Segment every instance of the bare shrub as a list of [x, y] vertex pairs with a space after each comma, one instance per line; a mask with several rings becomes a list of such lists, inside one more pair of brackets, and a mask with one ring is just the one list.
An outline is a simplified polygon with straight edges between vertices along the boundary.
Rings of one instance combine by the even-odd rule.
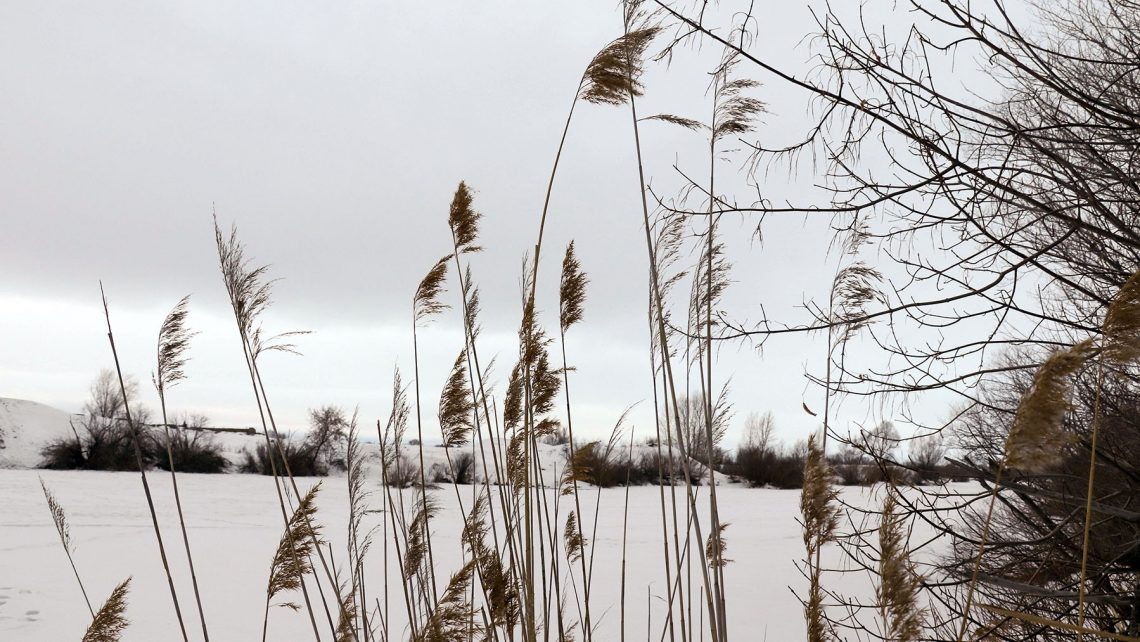
[[746, 481], [750, 486], [761, 487], [766, 486], [783, 489], [800, 488], [803, 482], [803, 457], [797, 448], [786, 449], [764, 445], [750, 445], [746, 443], [740, 447], [724, 466], [724, 472], [734, 477]]
[[925, 483], [936, 482], [944, 476], [944, 467], [947, 450], [944, 439], [939, 432], [913, 440], [910, 446], [908, 456], [908, 465], [913, 472], [918, 482]]

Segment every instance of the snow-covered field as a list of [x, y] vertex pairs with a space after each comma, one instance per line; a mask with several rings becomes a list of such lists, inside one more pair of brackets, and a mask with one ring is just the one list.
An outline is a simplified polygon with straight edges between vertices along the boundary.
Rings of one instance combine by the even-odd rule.
[[[67, 413], [32, 402], [0, 398], [0, 428], [5, 434], [0, 450], [0, 640], [39, 641], [80, 640], [91, 618], [57, 536], [40, 485], [41, 478], [66, 510], [78, 568], [94, 608], [98, 608], [116, 584], [132, 576], [127, 615], [132, 622], [123, 640], [146, 642], [180, 637], [138, 473], [35, 470], [43, 442], [72, 434]], [[259, 639], [270, 562], [282, 533], [282, 519], [272, 478], [245, 474], [179, 474], [179, 485], [212, 641]], [[797, 566], [803, 550], [798, 514], [799, 491], [744, 488], [721, 480], [718, 490], [721, 520], [729, 525], [726, 573], [729, 631], [735, 639], [783, 641], [804, 638], [801, 608], [791, 589], [802, 590], [805, 582]], [[662, 560], [661, 494], [671, 492], [648, 486], [629, 489], [625, 630], [630, 639], [661, 639], [667, 596]], [[595, 553], [591, 602], [597, 640], [619, 639], [621, 627], [621, 550], [625, 489], [586, 489], [582, 494], [586, 534]], [[190, 639], [201, 639], [168, 473], [156, 469], [148, 474]], [[461, 563], [462, 515], [453, 485], [445, 484], [431, 491], [442, 508], [432, 523], [437, 574], [442, 584]], [[344, 561], [348, 511], [345, 477], [298, 479], [302, 492], [319, 481], [318, 518], [337, 562]], [[394, 547], [378, 530], [376, 544], [368, 555], [366, 573], [370, 595], [383, 601], [385, 548], [390, 556], [389, 639], [407, 639], [406, 620]], [[313, 639], [307, 615], [276, 607], [271, 613], [269, 639], [282, 642]], [[870, 577], [863, 572], [826, 577], [828, 588], [869, 599], [874, 595]], [[554, 485], [566, 460], [563, 446], [541, 445], [539, 454], [547, 485]], [[366, 467], [371, 508], [380, 509], [382, 490], [373, 444], [364, 448], [373, 461]], [[258, 444], [260, 437], [221, 435], [226, 457], [236, 462], [243, 449]], [[869, 506], [881, 502], [881, 489], [849, 488], [841, 491], [846, 502]], [[442, 448], [424, 448], [427, 467], [444, 463]], [[825, 553], [825, 567], [847, 566], [834, 549]], [[707, 517], [708, 488], [697, 489], [700, 514]], [[464, 508], [471, 508], [473, 486], [459, 486]], [[684, 520], [684, 489], [676, 488], [680, 519]], [[367, 516], [366, 527], [383, 523], [379, 512]], [[691, 589], [700, 592], [699, 573], [694, 568]], [[699, 593], [692, 617], [701, 624]], [[413, 503], [413, 491], [404, 491], [406, 505]], [[591, 534], [597, 506], [597, 538]], [[551, 502], [560, 501], [554, 489], [548, 491]]]
[[[38, 481], [41, 476], [67, 510], [77, 551], [76, 562], [96, 609], [118, 582], [133, 575], [128, 616], [132, 623], [123, 639], [138, 641], [169, 640], [179, 636], [138, 474], [122, 473], [0, 470], [0, 637], [4, 640], [79, 640], [90, 618], [48, 514]], [[268, 566], [283, 528], [271, 478], [248, 475], [183, 475], [178, 477], [212, 639], [244, 641], [259, 637]], [[803, 639], [800, 606], [788, 588], [804, 585], [794, 562], [803, 554], [797, 522], [799, 492], [725, 487], [718, 489], [723, 519], [728, 523], [728, 557], [733, 561], [727, 568], [729, 630], [753, 640]], [[659, 494], [655, 487], [630, 489], [626, 628], [631, 639], [644, 639], [648, 623], [659, 638], [664, 594]], [[619, 606], [623, 489], [601, 491], [593, 596], [595, 619], [602, 613], [598, 639], [617, 639], [620, 622]], [[169, 476], [155, 471], [150, 477], [188, 626], [194, 617], [190, 583], [179, 541]], [[442, 577], [458, 566], [460, 519], [454, 491], [449, 486], [433, 491], [444, 507], [434, 524], [436, 563]], [[343, 549], [347, 515], [344, 477], [323, 480], [318, 515], [336, 555]], [[313, 639], [306, 616], [275, 608], [270, 620], [270, 639], [283, 641]], [[393, 633], [403, 630], [402, 605], [393, 555], [391, 612]], [[378, 546], [370, 553], [369, 582], [373, 596], [381, 597], [382, 549]], [[584, 512], [591, 515], [596, 491], [590, 490]], [[847, 577], [851, 591], [870, 581]], [[647, 622], [647, 599], [653, 608]], [[304, 479], [302, 488], [318, 480]]]

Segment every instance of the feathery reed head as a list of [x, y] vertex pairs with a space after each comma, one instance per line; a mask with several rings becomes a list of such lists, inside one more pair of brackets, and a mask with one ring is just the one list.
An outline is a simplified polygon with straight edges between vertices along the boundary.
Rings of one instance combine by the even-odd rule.
[[582, 319], [586, 287], [588, 279], [582, 269], [574, 250], [574, 242], [571, 241], [566, 250], [563, 260], [560, 287], [560, 327], [563, 332]]
[[755, 98], [745, 95], [746, 91], [760, 85], [756, 81], [745, 78], [728, 80], [735, 63], [735, 58], [721, 66], [714, 78], [715, 88], [715, 104], [712, 131], [712, 139], [716, 141], [731, 135], [741, 135], [752, 131], [757, 117], [767, 111], [766, 104]]
[[693, 131], [702, 129], [706, 126], [699, 121], [671, 114], [667, 114], [663, 113], [639, 118], [639, 121], [644, 121], [655, 120], [678, 126]]
[[65, 511], [52, 492], [46, 486], [45, 482], [40, 478], [40, 483], [54, 524], [60, 536], [62, 545], [68, 553], [74, 552], [72, 545], [70, 530]]
[[129, 578], [117, 586], [112, 592], [109, 598], [99, 610], [83, 636], [82, 642], [118, 642], [121, 638], [121, 634], [127, 627], [129, 623], [125, 616], [125, 611], [127, 607], [127, 595], [131, 578]]
[[190, 340], [196, 333], [188, 329], [187, 324], [189, 294], [181, 299], [165, 318], [160, 328], [157, 351], [157, 368], [152, 379], [161, 397], [167, 388], [172, 387], [185, 378], [184, 367], [187, 360], [185, 353], [188, 349]]
[[524, 394], [525, 394], [524, 383], [522, 376], [524, 366], [520, 360], [512, 369], [508, 379], [503, 411], [505, 427], [509, 430], [517, 428], [522, 424], [523, 418]]
[[457, 447], [467, 443], [469, 436], [473, 429], [473, 418], [474, 404], [471, 396], [466, 364], [467, 354], [466, 348], [461, 351], [453, 365], [451, 372], [440, 398], [438, 416], [443, 438], [443, 444], [447, 447]]
[[1131, 363], [1140, 358], [1140, 271], [1137, 271], [1124, 283], [1108, 308], [1102, 325], [1103, 341], [1103, 358], [1120, 365]]
[[487, 495], [480, 494], [470, 512], [462, 533], [462, 540], [467, 547], [471, 557], [477, 564], [480, 582], [484, 588], [491, 627], [502, 626], [510, 630], [518, 622], [520, 610], [518, 592], [509, 573], [504, 569], [501, 557], [495, 549], [487, 544], [486, 537], [491, 530], [487, 520], [488, 503]]
[[401, 374], [398, 367], [394, 370], [392, 390], [392, 408], [381, 436], [380, 447], [383, 467], [387, 469], [394, 464], [405, 435], [410, 415], [410, 409], [407, 396], [407, 386], [403, 383]]
[[404, 579], [409, 580], [420, 572], [431, 572], [426, 567], [428, 560], [427, 556], [428, 540], [428, 527], [430, 520], [438, 511], [438, 506], [434, 499], [426, 495], [423, 488], [420, 488], [416, 506], [416, 510], [408, 528], [408, 541], [404, 559]]
[[564, 539], [567, 557], [571, 561], [581, 559], [586, 545], [586, 539], [578, 525], [577, 513], [571, 510], [566, 521], [564, 532]]
[[879, 550], [880, 556], [876, 597], [886, 625], [887, 639], [902, 642], [913, 642], [919, 639], [923, 630], [924, 609], [920, 608], [918, 601], [920, 579], [907, 549], [907, 536], [902, 517], [897, 510], [896, 491], [889, 486], [882, 512], [879, 530]]
[[715, 568], [723, 568], [733, 560], [723, 557], [727, 548], [727, 541], [724, 535], [724, 532], [730, 524], [726, 523], [719, 524], [714, 532], [710, 532], [707, 538], [705, 550], [709, 565]]
[[879, 288], [883, 278], [880, 272], [860, 261], [851, 264], [839, 271], [833, 281], [831, 295], [832, 321], [844, 324], [840, 334], [840, 341], [847, 340], [869, 323], [867, 316], [867, 305], [874, 302], [885, 304], [886, 300]]
[[[301, 498], [289, 521], [273, 559], [267, 589], [267, 600], [271, 600], [280, 593], [300, 589], [304, 575], [312, 571], [309, 559], [320, 542], [319, 532], [320, 528], [313, 522], [317, 509], [315, 499], [321, 485], [319, 481]], [[295, 609], [296, 605], [289, 603], [280, 605]]]
[[278, 352], [296, 355], [302, 354], [290, 338], [310, 334], [310, 331], [289, 331], [271, 335], [263, 333], [261, 327], [256, 327], [249, 342], [252, 355], [255, 359], [268, 352]]
[[643, 57], [648, 46], [660, 30], [656, 27], [647, 27], [631, 31], [611, 42], [592, 59], [583, 75], [578, 97], [590, 103], [598, 104], [619, 105], [623, 104], [632, 96], [641, 96], [644, 90], [640, 80], [644, 65]]
[[832, 637], [824, 615], [820, 568], [814, 564], [814, 559], [823, 544], [834, 541], [840, 512], [837, 506], [837, 493], [832, 482], [832, 472], [826, 461], [824, 452], [817, 444], [814, 434], [809, 436], [807, 455], [804, 466], [804, 476], [800, 504], [803, 535], [809, 568], [809, 587], [807, 597], [804, 601], [804, 611], [808, 642], [824, 642]]
[[238, 238], [236, 225], [231, 226], [229, 237], [224, 236], [215, 215], [214, 221], [216, 242], [222, 274], [229, 299], [243, 340], [248, 341], [252, 339], [259, 315], [271, 304], [271, 288], [275, 281], [267, 278], [269, 266], [252, 267], [249, 260], [244, 256], [245, 248]]
[[513, 433], [509, 439], [506, 454], [506, 472], [510, 487], [516, 495], [529, 488], [528, 465], [526, 449], [527, 437], [525, 432], [520, 430]]
[[350, 537], [352, 541], [352, 549], [357, 557], [363, 558], [367, 551], [371, 547], [372, 531], [361, 532], [364, 519], [368, 512], [367, 500], [371, 493], [367, 490], [362, 447], [358, 425], [358, 409], [353, 412], [348, 426], [345, 459], [347, 478], [347, 487], [349, 499], [349, 517]]
[[[694, 335], [707, 335], [719, 322], [717, 317], [719, 304], [730, 283], [731, 262], [725, 257], [725, 247], [723, 243], [715, 242], [710, 249], [707, 243], [703, 243], [691, 292], [689, 312]], [[694, 336], [693, 340], [700, 344], [700, 336]], [[712, 312], [712, 319], [708, 318], [710, 308]]]
[[356, 632], [355, 623], [359, 610], [357, 606], [356, 593], [352, 586], [342, 583], [337, 589], [339, 612], [335, 633], [334, 642], [355, 642], [358, 637]]
[[481, 636], [483, 626], [474, 620], [475, 610], [467, 598], [474, 576], [476, 560], [470, 560], [451, 577], [445, 590], [434, 610], [416, 638], [416, 642], [465, 642], [471, 639], [469, 635]]
[[1038, 472], [1058, 464], [1075, 437], [1063, 427], [1065, 413], [1070, 409], [1071, 380], [1073, 375], [1082, 368], [1091, 357], [1094, 350], [1092, 342], [1087, 339], [1068, 348], [1053, 352], [1037, 370], [1030, 389], [1021, 399], [1005, 443], [1006, 465], [1011, 468], [1028, 472]]
[[814, 547], [833, 540], [838, 527], [839, 511], [836, 502], [838, 494], [833, 485], [832, 472], [814, 434], [809, 436], [807, 455], [804, 466], [804, 479], [802, 488], [800, 505], [805, 545], [814, 553]]
[[480, 293], [478, 287], [474, 285], [470, 265], [465, 268], [465, 276], [463, 284], [464, 310], [464, 323], [472, 341], [477, 338], [480, 332], [481, 328], [478, 321], [478, 315], [481, 310]]
[[448, 264], [454, 255], [448, 254], [437, 261], [421, 281], [414, 294], [413, 300], [414, 322], [420, 323], [451, 307], [441, 301], [440, 297], [444, 290]]
[[457, 252], [461, 254], [481, 251], [481, 247], [475, 245], [478, 235], [478, 222], [483, 216], [472, 208], [473, 196], [465, 182], [460, 182], [454, 195], [450, 206], [448, 223], [452, 231]]

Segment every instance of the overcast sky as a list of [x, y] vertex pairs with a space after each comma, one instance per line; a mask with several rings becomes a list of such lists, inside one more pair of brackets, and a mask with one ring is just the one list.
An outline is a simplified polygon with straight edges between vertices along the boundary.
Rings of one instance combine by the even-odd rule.
[[[622, 29], [614, 0], [559, 2], [230, 2], [219, 0], [90, 3], [48, 0], [0, 5], [0, 132], [0, 394], [79, 411], [91, 379], [111, 362], [99, 305], [99, 279], [104, 280], [124, 368], [149, 383], [157, 329], [166, 311], [189, 292], [194, 339], [187, 381], [168, 395], [173, 410], [205, 413], [220, 425], [252, 425], [257, 415], [217, 265], [211, 213], [225, 226], [236, 224], [249, 253], [281, 280], [265, 322], [269, 331], [312, 330], [298, 341], [304, 357], [269, 355], [263, 367], [275, 413], [287, 427], [303, 427], [306, 409], [329, 403], [358, 408], [367, 426], [386, 414], [393, 367], [411, 373], [410, 297], [421, 276], [450, 247], [446, 207], [459, 180], [475, 189], [485, 251], [471, 260], [485, 300], [483, 355], [498, 354], [499, 383], [514, 360], [521, 258], [535, 241], [545, 186], [566, 114], [585, 63]], [[653, 431], [645, 314], [647, 269], [628, 109], [580, 105], [575, 115], [551, 205], [540, 284], [544, 320], [555, 320], [558, 259], [571, 238], [591, 279], [584, 321], [568, 338], [577, 429], [597, 435], [607, 431], [625, 406], [642, 401], [632, 420], [641, 435]], [[753, 220], [725, 220], [736, 266], [726, 306], [736, 318], [799, 314], [804, 301], [823, 298], [836, 266], [825, 222], [791, 217], [766, 223], [763, 244], [752, 240]], [[785, 439], [802, 439], [816, 425], [800, 404], [821, 405], [822, 392], [808, 386], [803, 372], [822, 366], [824, 336], [771, 341], [761, 353], [748, 344], [721, 347], [717, 384], [731, 376], [738, 428], [749, 412], [772, 410]], [[688, 46], [671, 63], [650, 66], [642, 113], [670, 112], [701, 119], [710, 109], [705, 72], [720, 52]], [[651, 123], [643, 128], [649, 181], [659, 193], [672, 194], [681, 183], [675, 167], [703, 177], [709, 165], [701, 135]], [[756, 51], [806, 69], [811, 14], [795, 3], [772, 3], [758, 28]], [[432, 417], [447, 370], [464, 342], [454, 311], [422, 334], [424, 414]], [[725, 192], [741, 202], [797, 194], [813, 177], [772, 174], [753, 187], [740, 175], [741, 155], [728, 154], [718, 169]], [[803, 99], [764, 85], [756, 91], [771, 107], [756, 137], [778, 143], [806, 119]], [[868, 410], [850, 405], [849, 420], [866, 420]], [[146, 385], [144, 403], [156, 404]]]

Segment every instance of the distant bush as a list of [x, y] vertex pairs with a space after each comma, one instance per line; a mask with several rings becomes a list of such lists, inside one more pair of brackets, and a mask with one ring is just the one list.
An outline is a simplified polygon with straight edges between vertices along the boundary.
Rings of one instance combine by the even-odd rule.
[[755, 487], [771, 487], [783, 489], [801, 488], [803, 481], [804, 455], [798, 447], [786, 449], [763, 446], [750, 446], [746, 445], [739, 448], [728, 460], [723, 467], [724, 472]]
[[436, 483], [451, 483], [469, 485], [475, 482], [475, 459], [472, 453], [462, 452], [451, 456], [451, 470], [446, 463], [432, 465], [429, 481]]
[[297, 477], [324, 476], [329, 472], [328, 466], [321, 462], [308, 439], [299, 440], [289, 435], [278, 440], [274, 446], [271, 461], [266, 443], [259, 444], [251, 451], [247, 449], [243, 450], [243, 458], [240, 468], [240, 472], [247, 473], [269, 475], [273, 474], [275, 468], [278, 475], [290, 474]]
[[[168, 432], [156, 432], [149, 449], [149, 457], [157, 468], [170, 470], [170, 459], [173, 460], [175, 471], [194, 473], [224, 473], [230, 464], [224, 456], [221, 445], [212, 434], [203, 431], [180, 428], [171, 428]], [[167, 450], [169, 444], [169, 458]]]
[[295, 477], [326, 476], [332, 468], [345, 468], [344, 454], [349, 422], [342, 410], [333, 406], [327, 406], [309, 411], [311, 428], [301, 440], [291, 433], [283, 437], [275, 444], [272, 461], [265, 444], [258, 444], [252, 451], [244, 449], [240, 472], [267, 475], [273, 474], [274, 464], [279, 475], [290, 473]]
[[[42, 460], [41, 467], [52, 469], [77, 469], [123, 471], [138, 471], [138, 462], [129, 425], [126, 420], [126, 410], [118, 377], [110, 370], [103, 370], [91, 384], [89, 400], [85, 403], [84, 416], [75, 427], [75, 434], [50, 442], [41, 450]], [[144, 452], [144, 466], [148, 464], [146, 452], [150, 437], [148, 429], [144, 425], [149, 419], [149, 413], [143, 407], [131, 407], [132, 418], [138, 426], [141, 445]], [[137, 383], [129, 378], [124, 381], [128, 394], [132, 399], [137, 392]]]
[[86, 469], [86, 458], [82, 445], [78, 437], [70, 437], [51, 441], [45, 445], [41, 452], [42, 459], [41, 468], [63, 470], [74, 469]]
[[386, 485], [393, 488], [409, 488], [419, 482], [419, 468], [408, 455], [402, 453], [397, 456], [393, 456], [391, 461], [385, 466], [384, 476], [383, 480], [386, 481]]
[[[575, 467], [580, 471], [579, 481], [603, 488], [628, 485], [632, 486], [664, 484], [685, 484], [685, 473], [683, 464], [679, 457], [670, 458], [655, 451], [649, 451], [631, 459], [625, 450], [607, 452], [604, 443], [592, 442], [576, 446], [574, 456]], [[694, 485], [701, 485], [707, 474], [707, 468], [702, 464], [689, 459], [689, 481]]]
[[871, 470], [876, 468], [865, 454], [849, 445], [842, 448], [837, 452], [828, 457], [828, 462], [841, 485], [848, 486], [859, 485], [870, 483], [868, 480], [878, 476], [877, 470]]
[[[631, 480], [631, 484], [666, 485], [683, 485], [685, 481], [685, 470], [684, 463], [677, 454], [670, 458], [668, 451], [661, 453], [654, 450], [644, 453], [637, 459], [635, 473]], [[706, 477], [707, 469], [704, 465], [690, 460], [689, 472], [689, 481], [694, 485], [700, 485]]]
[[[78, 436], [70, 436], [50, 442], [41, 450], [42, 460], [41, 467], [51, 469], [73, 469], [123, 471], [138, 471], [138, 463], [130, 430], [125, 421], [109, 420], [89, 416], [77, 430]], [[150, 431], [140, 426], [140, 437], [143, 441], [144, 455], [144, 465], [150, 463], [145, 453]]]
[[943, 439], [940, 434], [935, 433], [930, 435], [916, 439], [910, 444], [908, 456], [908, 466], [913, 472], [917, 483], [933, 483], [948, 477], [946, 456], [947, 450]]

